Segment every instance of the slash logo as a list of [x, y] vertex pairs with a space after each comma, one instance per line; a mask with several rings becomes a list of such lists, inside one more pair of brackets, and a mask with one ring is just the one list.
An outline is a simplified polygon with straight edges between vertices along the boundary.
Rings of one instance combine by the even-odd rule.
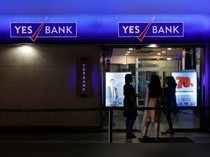
[[45, 21], [41, 23], [11, 23], [10, 28], [10, 37], [13, 38], [30, 38], [34, 43], [37, 39], [38, 38], [76, 38], [77, 36], [77, 28], [76, 23], [48, 23]]
[[172, 23], [154, 22], [155, 20], [155, 16], [147, 23], [133, 23], [127, 22], [123, 23], [119, 23], [118, 28], [118, 37], [122, 38], [126, 38], [137, 37], [140, 42], [143, 42], [144, 38], [148, 37], [153, 38], [164, 38], [169, 37], [167, 38], [180, 37], [184, 37], [184, 23], [179, 23], [181, 22], [176, 23], [174, 22]]

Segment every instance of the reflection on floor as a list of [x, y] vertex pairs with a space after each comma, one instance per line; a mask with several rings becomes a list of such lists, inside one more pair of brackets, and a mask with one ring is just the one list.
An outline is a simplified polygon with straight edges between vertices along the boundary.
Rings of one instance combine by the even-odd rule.
[[[199, 127], [199, 117], [194, 111], [190, 110], [185, 110], [183, 111], [179, 111], [179, 113], [175, 116], [173, 116], [174, 126], [174, 128], [185, 129], [198, 129]], [[125, 127], [125, 120], [123, 116], [123, 111], [114, 111], [113, 116], [113, 128], [116, 129], [124, 129]], [[143, 112], [141, 111], [139, 111], [137, 119], [135, 124], [134, 129], [139, 130], [141, 130], [142, 126]], [[162, 112], [161, 117], [161, 131], [167, 130], [168, 126], [165, 115]]]
[[139, 138], [139, 141], [143, 143], [193, 143], [193, 140], [187, 137], [161, 137], [159, 138]]
[[172, 136], [160, 136], [160, 137], [157, 141], [155, 138], [145, 139], [147, 140], [142, 140], [142, 137], [140, 133], [136, 133], [137, 138], [133, 139], [127, 139], [125, 138], [125, 134], [121, 133], [122, 134], [116, 133], [114, 134], [113, 135], [113, 143], [210, 143], [210, 134], [208, 133], [176, 133]]
[[[23, 143], [47, 143], [45, 144], [52, 143], [108, 143], [109, 139], [108, 138], [107, 124], [104, 123], [104, 129], [100, 130], [94, 130], [93, 132], [84, 130], [77, 132], [71, 132], [67, 130], [59, 131], [52, 130], [46, 131], [40, 130], [42, 131], [37, 132], [33, 130], [32, 131], [16, 132], [15, 131], [9, 132], [5, 132], [1, 130], [0, 135], [0, 144]], [[123, 116], [123, 111], [115, 111], [113, 115], [113, 133], [112, 135], [113, 139], [113, 143], [172, 143], [210, 143], [210, 133], [193, 132], [177, 132], [173, 135], [161, 134], [160, 139], [157, 140], [153, 138], [147, 139], [146, 141], [142, 141], [141, 136], [142, 138], [141, 129], [142, 122], [143, 116], [143, 112], [139, 112], [136, 123], [134, 128], [137, 138], [132, 139], [127, 141], [125, 134], [125, 120]], [[190, 111], [180, 111], [174, 119], [174, 128], [199, 128], [199, 119], [196, 113]], [[161, 122], [161, 132], [166, 130], [168, 127], [165, 116], [162, 113]], [[149, 133], [149, 137], [154, 137], [154, 130], [151, 126]], [[104, 122], [107, 122], [107, 118], [104, 118]]]

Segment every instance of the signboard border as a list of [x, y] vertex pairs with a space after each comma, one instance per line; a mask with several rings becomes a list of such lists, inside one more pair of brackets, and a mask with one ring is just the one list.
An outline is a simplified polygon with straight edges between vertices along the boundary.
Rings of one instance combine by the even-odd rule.
[[[149, 36], [145, 35], [145, 37], [152, 38], [174, 38], [172, 37], [177, 38], [181, 37], [180, 38], [186, 37], [184, 36], [185, 32], [184, 26], [185, 26], [183, 21], [181, 22], [164, 22], [160, 21], [162, 22], [154, 22], [151, 24], [156, 23], [169, 23], [167, 24], [174, 23], [182, 23], [183, 27], [183, 30], [182, 35], [178, 36]], [[118, 22], [118, 38], [135, 38], [139, 36], [129, 36], [131, 35], [127, 36], [120, 36], [119, 29], [120, 24], [123, 23], [143, 23], [148, 24], [145, 22]]]
[[[63, 23], [75, 24], [76, 32], [75, 36], [38, 36], [38, 38], [46, 38], [44, 39], [49, 38], [77, 38], [78, 36], [78, 34], [77, 29], [78, 31], [77, 25], [78, 27], [77, 22], [46, 22], [46, 24], [48, 23], [63, 24], [61, 23], [65, 24]], [[29, 38], [30, 40], [31, 36], [12, 36], [11, 29], [11, 25], [14, 23], [21, 23], [19, 24], [23, 23], [30, 24], [28, 23], [35, 24], [40, 24], [43, 22], [11, 22], [9, 23], [10, 27], [9, 26], [10, 30], [10, 38], [18, 38], [22, 39], [21, 38], [27, 39]]]

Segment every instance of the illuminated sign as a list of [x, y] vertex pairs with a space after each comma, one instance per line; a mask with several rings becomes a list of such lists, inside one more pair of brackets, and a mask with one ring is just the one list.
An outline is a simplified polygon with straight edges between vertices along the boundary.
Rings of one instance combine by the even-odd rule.
[[129, 72], [106, 72], [106, 103], [106, 107], [122, 107], [124, 106], [123, 101], [124, 98], [123, 89], [125, 82], [125, 75], [128, 74], [132, 74]]
[[86, 77], [87, 71], [87, 64], [83, 63], [82, 65], [82, 69], [81, 74], [82, 72], [81, 83], [81, 95], [86, 95], [87, 93], [87, 75]]
[[163, 14], [159, 14], [152, 16], [150, 14], [138, 15], [134, 14], [100, 15], [100, 19], [98, 14], [90, 15], [70, 14], [62, 15], [51, 15], [47, 16], [42, 14], [37, 14], [36, 16], [32, 15], [1, 15], [0, 30], [0, 43], [28, 43], [37, 39], [39, 43], [100, 43], [125, 44], [135, 44], [144, 40], [144, 44], [155, 43], [205, 43], [210, 41], [210, 21], [210, 17], [202, 15], [182, 15], [178, 14], [174, 15]]
[[36, 40], [36, 38], [68, 38], [75, 37], [77, 36], [77, 32], [76, 23], [11, 23], [10, 28], [10, 37], [13, 38], [31, 38], [32, 40]]
[[90, 89], [89, 87], [88, 89], [89, 85], [88, 83], [90, 79], [88, 74], [89, 68], [89, 61], [88, 57], [82, 57], [78, 59], [78, 80], [77, 82], [78, 94], [83, 97], [87, 97], [90, 93]]
[[192, 71], [186, 71], [182, 72], [176, 72], [172, 73], [172, 75], [176, 81], [177, 85], [176, 90], [176, 95], [177, 105], [180, 106], [197, 106], [197, 76], [196, 72]]
[[182, 23], [119, 23], [118, 34], [119, 37], [141, 37], [142, 35], [145, 37], [184, 37], [184, 24]]
[[189, 77], [179, 76], [181, 77], [176, 77], [176, 80], [178, 80], [177, 88], [180, 89], [193, 87], [193, 83], [190, 81], [192, 81], [190, 77]]

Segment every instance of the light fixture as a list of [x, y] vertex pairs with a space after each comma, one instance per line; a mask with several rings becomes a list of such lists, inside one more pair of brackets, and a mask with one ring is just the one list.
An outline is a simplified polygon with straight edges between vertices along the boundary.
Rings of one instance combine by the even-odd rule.
[[19, 47], [19, 51], [20, 50], [25, 53], [30, 53], [34, 50], [33, 49], [30, 45], [22, 45]]
[[167, 57], [166, 60], [171, 61], [173, 59], [171, 57]]
[[129, 51], [134, 51], [134, 48], [128, 48]]
[[20, 57], [25, 59], [25, 61], [33, 61], [30, 59], [35, 59], [33, 58], [37, 57], [37, 52], [36, 50], [32, 45], [28, 44], [23, 44], [25, 45], [21, 45], [16, 48], [15, 47], [15, 51], [16, 55]]
[[159, 56], [162, 54], [159, 52], [156, 54]]
[[130, 54], [131, 53], [130, 49], [128, 52], [127, 50], [127, 54]]
[[164, 50], [162, 50], [162, 54], [166, 54], [166, 51]]
[[151, 48], [157, 48], [159, 46], [156, 44], [150, 44], [146, 47]]
[[171, 48], [167, 48], [167, 50], [171, 51], [173, 49]]

